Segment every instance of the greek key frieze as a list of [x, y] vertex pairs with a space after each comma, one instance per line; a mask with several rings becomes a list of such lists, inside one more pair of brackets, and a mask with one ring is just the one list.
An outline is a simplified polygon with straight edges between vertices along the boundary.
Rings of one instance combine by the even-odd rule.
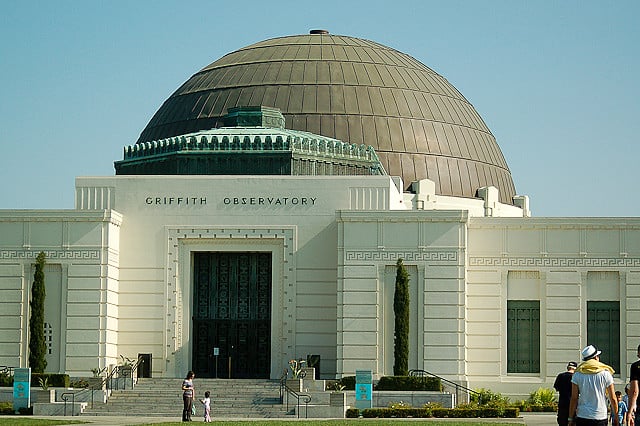
[[396, 262], [398, 258], [402, 258], [405, 262], [423, 262], [427, 261], [432, 262], [458, 262], [458, 253], [455, 251], [438, 251], [416, 252], [388, 251], [345, 251], [345, 259], [348, 261], [362, 261], [385, 262]]
[[640, 266], [640, 258], [559, 258], [555, 257], [543, 258], [499, 257], [470, 257], [469, 262], [470, 266], [502, 266], [525, 267], [636, 267]]
[[35, 259], [41, 251], [45, 253], [48, 260], [54, 259], [55, 260], [65, 260], [69, 259], [74, 260], [96, 260], [100, 258], [100, 250], [59, 250], [53, 251], [47, 250], [0, 250], [0, 259]]

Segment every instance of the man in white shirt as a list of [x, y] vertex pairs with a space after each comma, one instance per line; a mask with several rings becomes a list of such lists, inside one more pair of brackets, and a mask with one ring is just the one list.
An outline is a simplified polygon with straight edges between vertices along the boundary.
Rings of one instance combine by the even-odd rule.
[[592, 345], [588, 345], [581, 352], [583, 362], [577, 368], [572, 378], [572, 393], [568, 420], [570, 425], [583, 426], [607, 426], [608, 422], [606, 397], [609, 397], [614, 420], [613, 425], [618, 426], [617, 407], [618, 407], [613, 378], [614, 369], [599, 361], [600, 350]]

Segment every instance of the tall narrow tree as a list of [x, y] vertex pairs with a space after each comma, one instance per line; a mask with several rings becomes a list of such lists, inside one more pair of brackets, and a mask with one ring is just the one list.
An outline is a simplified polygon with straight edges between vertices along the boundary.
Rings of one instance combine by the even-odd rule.
[[394, 366], [393, 368], [395, 376], [404, 376], [408, 375], [409, 339], [409, 324], [410, 320], [409, 293], [409, 274], [403, 264], [403, 260], [399, 258], [396, 264], [396, 277], [394, 297], [395, 330], [394, 339]]
[[44, 268], [46, 261], [46, 256], [44, 252], [40, 252], [36, 259], [34, 278], [31, 291], [31, 295], [30, 308], [31, 308], [29, 326], [30, 333], [29, 346], [29, 366], [34, 373], [43, 373], [47, 365], [46, 356], [46, 344], [44, 332], [44, 305], [46, 292], [45, 289], [45, 279]]

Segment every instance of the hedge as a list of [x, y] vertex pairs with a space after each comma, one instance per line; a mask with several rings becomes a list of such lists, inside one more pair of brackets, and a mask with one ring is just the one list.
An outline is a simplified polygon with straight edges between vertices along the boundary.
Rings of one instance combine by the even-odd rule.
[[70, 380], [69, 375], [65, 374], [49, 373], [32, 373], [31, 378], [31, 387], [41, 387], [40, 381], [41, 377], [44, 382], [45, 378], [48, 382], [47, 385], [50, 387], [59, 387], [68, 388], [70, 385]]
[[353, 408], [347, 410], [346, 415], [347, 418], [357, 418], [361, 415], [365, 418], [515, 418], [519, 417], [519, 409], [515, 407], [500, 408], [488, 407], [471, 409], [467, 408], [388, 408], [375, 408], [365, 409], [361, 411]]
[[442, 391], [442, 385], [440, 379], [435, 377], [398, 376], [386, 376], [381, 377], [375, 389], [379, 391]]
[[344, 376], [346, 377], [342, 377], [339, 381], [339, 383], [345, 387], [345, 390], [355, 390], [355, 383], [356, 377], [354, 376]]

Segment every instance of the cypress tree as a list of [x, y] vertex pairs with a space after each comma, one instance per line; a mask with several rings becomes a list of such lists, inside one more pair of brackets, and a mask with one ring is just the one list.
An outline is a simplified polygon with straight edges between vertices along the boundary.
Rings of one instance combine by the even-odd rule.
[[403, 260], [399, 258], [396, 264], [397, 269], [394, 296], [395, 330], [394, 339], [394, 366], [393, 368], [395, 376], [404, 376], [408, 375], [409, 339], [409, 323], [410, 319], [409, 312], [409, 275], [403, 264]]
[[40, 252], [36, 259], [34, 278], [31, 291], [31, 295], [30, 308], [31, 308], [29, 326], [30, 333], [29, 346], [29, 366], [34, 373], [43, 373], [47, 365], [46, 356], [46, 345], [44, 333], [44, 305], [46, 292], [45, 291], [45, 278], [44, 269], [46, 256], [44, 252]]

